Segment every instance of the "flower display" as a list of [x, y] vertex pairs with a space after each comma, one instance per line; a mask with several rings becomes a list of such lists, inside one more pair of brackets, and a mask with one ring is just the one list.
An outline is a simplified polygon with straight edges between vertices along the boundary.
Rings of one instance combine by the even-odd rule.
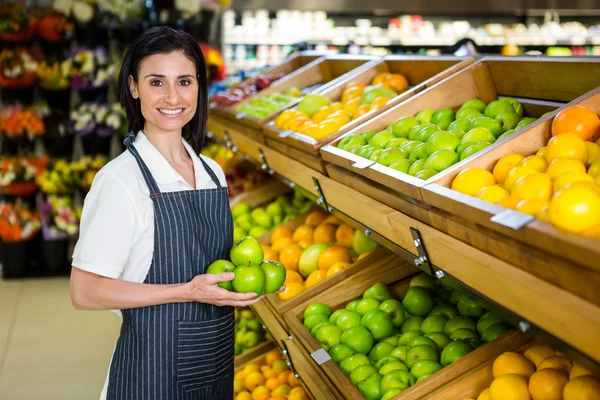
[[40, 83], [40, 87], [47, 90], [60, 90], [68, 88], [70, 85], [70, 71], [66, 71], [61, 67], [61, 63], [57, 62], [51, 62], [43, 61], [38, 65], [37, 73]]
[[53, 9], [67, 16], [71, 16], [80, 24], [87, 24], [94, 19], [96, 9], [95, 5], [96, 1], [72, 0], [54, 0], [52, 4]]
[[52, 195], [63, 195], [73, 193], [80, 183], [80, 172], [72, 167], [71, 163], [64, 159], [54, 159], [45, 170], [40, 173], [36, 178], [36, 182], [40, 188], [42, 192]]
[[72, 199], [66, 196], [49, 196], [46, 202], [40, 206], [40, 210], [43, 236], [45, 240], [57, 240], [64, 239], [76, 235], [79, 229], [79, 223], [81, 216], [81, 208], [74, 207]]
[[86, 156], [75, 162], [71, 164], [71, 168], [78, 173], [79, 179], [79, 184], [82, 189], [87, 192], [90, 188], [94, 178], [97, 173], [103, 166], [107, 164], [109, 160], [107, 156], [98, 155], [94, 157]]
[[27, 196], [37, 192], [37, 186], [35, 180], [35, 176], [41, 172], [47, 165], [50, 160], [46, 157], [35, 158], [31, 157], [15, 156], [17, 157], [5, 157], [0, 160], [0, 191], [10, 195], [21, 196]]
[[143, 1], [139, 0], [98, 0], [97, 2], [99, 7], [107, 14], [116, 18], [119, 23], [131, 22], [140, 20], [143, 14], [145, 5]]
[[42, 39], [51, 42], [60, 42], [71, 38], [74, 31], [74, 26], [70, 19], [64, 14], [55, 10], [45, 10], [37, 23], [37, 33]]
[[71, 112], [70, 117], [74, 132], [78, 135], [84, 137], [92, 136], [103, 137], [110, 137], [114, 131], [122, 134], [126, 133], [127, 127], [127, 122], [125, 114], [119, 104], [116, 103], [110, 106], [102, 104], [90, 103], [84, 103]]
[[18, 6], [6, 8], [0, 11], [0, 39], [10, 41], [18, 42], [31, 40], [35, 31], [36, 21], [22, 5], [16, 5]]
[[69, 58], [68, 58], [61, 64], [62, 74], [70, 78], [73, 86], [77, 89], [81, 89], [100, 88], [108, 85], [115, 73], [116, 69], [115, 65], [110, 62], [106, 49], [100, 46], [94, 49], [90, 49], [83, 47], [76, 49]]
[[29, 87], [34, 85], [37, 81], [37, 70], [40, 57], [38, 52], [30, 49], [26, 49], [12, 50], [5, 47], [0, 53], [0, 86], [11, 87]]
[[39, 232], [41, 225], [39, 213], [32, 212], [26, 207], [19, 204], [15, 204], [6, 202], [0, 202], [0, 236], [4, 242], [8, 242], [13, 243], [28, 240], [35, 236]]
[[13, 105], [6, 108], [0, 115], [0, 134], [11, 138], [20, 137], [26, 135], [31, 141], [34, 137], [42, 135], [45, 131], [45, 128], [38, 111], [33, 108], [26, 109], [19, 105]]

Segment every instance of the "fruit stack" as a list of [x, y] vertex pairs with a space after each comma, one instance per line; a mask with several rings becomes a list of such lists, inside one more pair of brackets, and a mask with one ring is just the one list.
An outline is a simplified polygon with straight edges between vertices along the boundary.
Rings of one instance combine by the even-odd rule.
[[320, 303], [310, 304], [304, 312], [304, 326], [340, 367], [362, 394], [369, 400], [389, 399], [411, 386], [466, 355], [484, 343], [492, 340], [511, 329], [509, 325], [493, 314], [487, 313], [483, 307], [471, 298], [447, 287], [438, 288], [436, 280], [422, 273], [411, 280], [409, 288], [402, 302], [394, 298], [392, 292], [385, 284], [377, 283], [365, 291], [361, 300], [352, 301], [347, 306], [332, 313], [327, 305]]
[[307, 215], [303, 225], [298, 226], [294, 231], [288, 227], [278, 227], [272, 233], [270, 239], [270, 246], [262, 245], [266, 260], [279, 261], [287, 269], [286, 290], [278, 295], [281, 301], [286, 301], [348, 267], [354, 262], [365, 257], [381, 246], [361, 232], [343, 223], [338, 218], [318, 208]]
[[235, 355], [239, 355], [247, 350], [252, 348], [265, 341], [265, 331], [261, 323], [249, 307], [239, 308], [235, 307]]
[[345, 87], [339, 102], [332, 102], [327, 96], [316, 94], [310, 94], [305, 96], [295, 109], [285, 111], [276, 118], [274, 123], [279, 129], [290, 130], [309, 136], [318, 141], [324, 139], [337, 131], [345, 124], [366, 114], [382, 107], [391, 99], [407, 90], [409, 86], [405, 77], [400, 74], [380, 73], [373, 80], [370, 87], [360, 83], [354, 83]]
[[550, 222], [555, 226], [566, 231], [600, 239], [600, 139], [600, 120], [594, 112], [584, 107], [574, 106], [566, 109], [557, 114], [552, 124], [552, 137], [545, 146], [534, 155], [508, 154], [497, 161], [492, 172], [479, 168], [467, 168], [457, 175], [452, 184], [452, 189], [504, 207], [535, 216], [539, 219]]
[[274, 82], [282, 78], [285, 74], [276, 74], [274, 75], [260, 75], [245, 82], [243, 82], [234, 87], [218, 93], [211, 97], [210, 102], [216, 106], [229, 107], [249, 97], [270, 86]]
[[439, 110], [427, 109], [421, 111], [415, 116], [409, 116], [401, 118], [380, 132], [370, 131], [359, 135], [349, 134], [338, 143], [339, 148], [396, 170], [424, 180], [429, 178], [472, 155], [492, 144], [507, 137], [516, 131], [535, 121], [535, 118], [523, 118], [523, 107], [519, 102], [511, 98], [503, 98], [487, 104], [478, 99], [472, 99], [463, 104], [456, 113], [449, 108]]
[[235, 373], [234, 378], [234, 400], [308, 400], [309, 398], [302, 385], [301, 381], [295, 377], [279, 350], [274, 350], [269, 352], [265, 356], [265, 362], [261, 364], [257, 363], [249, 363]]
[[282, 109], [287, 107], [294, 103], [294, 102], [303, 95], [299, 89], [294, 87], [287, 90], [283, 93], [273, 93], [263, 97], [258, 97], [251, 100], [246, 104], [236, 107], [236, 112], [242, 112], [250, 116], [252, 116], [258, 119], [262, 119], [267, 117]]
[[591, 372], [562, 355], [547, 345], [535, 345], [530, 347], [523, 352], [507, 352], [499, 356], [493, 363], [493, 381], [490, 388], [486, 389], [478, 396], [477, 400], [583, 400], [600, 399], [600, 383]]
[[300, 190], [295, 189], [293, 196], [279, 196], [272, 202], [265, 207], [259, 207], [252, 209], [247, 203], [239, 203], [232, 208], [232, 213], [234, 220], [234, 243], [247, 236], [258, 238], [262, 236], [275, 227], [281, 224], [289, 221], [301, 214], [305, 213], [311, 209], [314, 205]]

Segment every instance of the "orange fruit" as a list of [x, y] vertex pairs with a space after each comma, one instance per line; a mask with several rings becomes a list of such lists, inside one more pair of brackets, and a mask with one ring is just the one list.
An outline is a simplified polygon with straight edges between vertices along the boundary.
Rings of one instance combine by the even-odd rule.
[[265, 386], [271, 391], [274, 391], [280, 384], [280, 383], [276, 377], [272, 377], [266, 380]]
[[487, 186], [491, 186], [497, 183], [491, 172], [481, 168], [467, 168], [459, 173], [453, 181], [452, 184], [452, 189], [471, 196], [475, 196], [480, 189]]
[[529, 393], [527, 379], [521, 375], [513, 374], [507, 374], [494, 379], [490, 387], [490, 400], [531, 400]]
[[490, 388], [486, 389], [482, 392], [480, 394], [477, 399], [478, 400], [490, 400]]
[[570, 232], [579, 233], [600, 224], [600, 195], [593, 185], [587, 185], [586, 182], [577, 182], [556, 193], [551, 199], [548, 212], [550, 221], [553, 225]]
[[292, 388], [299, 387], [302, 385], [302, 381], [299, 379], [293, 374], [289, 374], [288, 379], [288, 385]]
[[552, 135], [555, 136], [570, 133], [574, 134], [584, 140], [595, 141], [600, 135], [600, 120], [596, 114], [591, 110], [585, 107], [579, 106], [572, 106], [558, 113], [552, 123]]
[[316, 124], [318, 124], [322, 122], [328, 118], [331, 114], [335, 112], [332, 108], [328, 107], [325, 107], [313, 114], [312, 118], [312, 122]]
[[585, 143], [588, 149], [588, 160], [586, 163], [587, 168], [597, 161], [600, 160], [600, 146], [597, 144], [592, 142], [586, 141]]
[[509, 172], [504, 183], [504, 188], [512, 193], [512, 188], [516, 181], [525, 176], [538, 173], [537, 171], [530, 167], [524, 166], [517, 166]]
[[548, 207], [548, 199], [527, 199], [519, 202], [516, 207], [515, 210], [529, 215], [534, 216], [538, 215], [543, 210]]
[[305, 285], [306, 289], [308, 289], [313, 286], [321, 282], [327, 278], [327, 272], [328, 271], [319, 269], [310, 273], [310, 274], [307, 279], [306, 278]]
[[370, 105], [365, 104], [359, 106], [356, 112], [353, 116], [353, 119], [356, 119], [361, 117], [371, 111], [371, 109]]
[[562, 400], [563, 390], [568, 381], [567, 375], [562, 371], [551, 369], [546, 369], [537, 372], [532, 375], [530, 379], [528, 388], [532, 399], [535, 400]]
[[308, 135], [308, 132], [316, 128], [318, 126], [312, 122], [308, 121], [310, 122], [307, 122], [302, 125], [296, 130], [294, 131], [304, 135]]
[[252, 400], [252, 396], [249, 392], [245, 391], [243, 392], [238, 393], [234, 399], [235, 400]]
[[297, 243], [302, 249], [306, 249], [307, 248], [313, 244], [312, 239], [305, 239], [301, 240]]
[[547, 157], [547, 146], [543, 146], [536, 154], [536, 156], [546, 159]]
[[398, 94], [405, 92], [409, 87], [409, 83], [404, 75], [400, 74], [391, 74], [383, 81], [387, 84]]
[[562, 174], [555, 178], [553, 188], [555, 192], [561, 190], [565, 188], [569, 185], [576, 182], [586, 181], [591, 182], [595, 181], [592, 176], [580, 171], [570, 171]]
[[245, 377], [243, 370], [238, 370], [240, 371], [235, 372], [234, 376], [234, 380], [239, 380], [243, 381]]
[[592, 376], [580, 376], [568, 382], [564, 388], [563, 395], [564, 400], [600, 400], [600, 382]]
[[343, 223], [336, 229], [335, 235], [336, 243], [340, 246], [350, 249], [352, 249], [353, 245], [353, 241], [355, 232], [355, 229], [348, 225]]
[[285, 238], [292, 238], [293, 234], [293, 232], [291, 228], [284, 226], [279, 226], [273, 230], [271, 234], [270, 241], [271, 245], [275, 243], [278, 239]]
[[290, 283], [285, 283], [285, 288], [284, 292], [278, 294], [278, 298], [279, 297], [281, 301], [286, 301], [296, 296], [305, 290], [305, 286], [301, 283], [295, 282], [288, 282]]
[[353, 116], [356, 114], [360, 105], [361, 98], [357, 97], [350, 100], [344, 103], [343, 108], [342, 108], [348, 115]]
[[287, 380], [289, 372], [287, 362], [283, 358], [278, 360], [277, 360], [274, 365], [274, 369], [276, 365], [279, 372], [278, 373], [277, 378], [281, 385], [286, 384], [287, 384]]
[[498, 203], [506, 197], [507, 197], [511, 194], [507, 190], [502, 187], [498, 185], [493, 185], [495, 186], [490, 186], [482, 188], [477, 192], [476, 197], [480, 199], [494, 204]]
[[294, 231], [292, 239], [294, 243], [298, 243], [301, 240], [312, 240], [313, 238], [314, 229], [311, 227], [306, 225], [302, 225], [297, 228]]
[[548, 143], [548, 152], [546, 158], [548, 162], [561, 158], [568, 159], [579, 160], [584, 163], [586, 163], [588, 159], [588, 149], [583, 139], [573, 133], [565, 133], [551, 138]]
[[291, 391], [287, 398], [289, 400], [308, 400], [309, 398], [302, 387], [296, 387]]
[[529, 156], [524, 158], [518, 165], [520, 165], [527, 166], [532, 168], [538, 172], [545, 172], [548, 166], [548, 163], [545, 158], [540, 157], [536, 155], [532, 155], [534, 156]]
[[540, 362], [537, 367], [538, 371], [543, 370], [548, 368], [553, 369], [564, 371], [568, 374], [570, 373], [573, 367], [573, 362], [567, 358], [562, 356], [554, 355], [556, 356], [551, 356], [546, 358]]
[[553, 180], [564, 173], [571, 171], [576, 171], [585, 172], [586, 171], [584, 163], [579, 160], [563, 159], [558, 159], [551, 161], [546, 172]]
[[340, 125], [336, 122], [332, 120], [325, 120], [317, 125], [317, 127], [311, 130], [308, 134], [316, 140], [319, 141], [326, 138], [334, 133], [339, 130]]
[[588, 174], [595, 178], [599, 176], [600, 176], [600, 160], [598, 160], [591, 165], [588, 170]]
[[333, 215], [329, 215], [324, 221], [321, 222], [324, 224], [328, 224], [338, 226], [342, 224], [343, 222], [337, 217]]
[[345, 248], [336, 246], [331, 246], [322, 253], [321, 254], [318, 259], [318, 268], [322, 270], [326, 271], [334, 264], [340, 262], [351, 262], [351, 256], [349, 250]]
[[304, 249], [297, 244], [290, 244], [282, 249], [279, 255], [279, 262], [285, 266], [287, 271], [298, 271], [298, 265], [300, 257]]
[[264, 378], [267, 380], [270, 378], [276, 377], [275, 376], [275, 374], [273, 370], [269, 367], [267, 367], [263, 372], [262, 370]]
[[341, 102], [344, 104], [356, 99], [360, 99], [362, 96], [364, 91], [364, 87], [359, 86], [355, 85], [348, 85], [344, 90], [341, 98]]
[[341, 102], [332, 102], [328, 107], [332, 109], [334, 112], [342, 109], [343, 105]]
[[320, 224], [314, 231], [312, 239], [313, 239], [313, 243], [318, 244], [318, 243], [333, 244], [335, 241], [336, 226], [328, 224]]
[[306, 216], [304, 224], [311, 227], [315, 228], [316, 227], [323, 223], [323, 221], [330, 215], [323, 210], [319, 208], [318, 208], [312, 211]]
[[[285, 384], [278, 386], [272, 394], [272, 395], [281, 396], [286, 396], [291, 392], [291, 388], [289, 385]], [[293, 376], [293, 374], [291, 373], [289, 374], [288, 375], [288, 379], [289, 381], [289, 376]]]
[[570, 373], [569, 378], [571, 380], [581, 376], [593, 376], [594, 374], [590, 371], [584, 367], [576, 363], [574, 363], [573, 367]]
[[290, 283], [298, 283], [303, 284], [304, 281], [301, 275], [296, 271], [291, 270], [287, 270], [287, 273], [285, 281], [285, 285], [289, 284]]
[[255, 400], [267, 400], [271, 397], [269, 389], [265, 386], [259, 386], [252, 391], [252, 399]]
[[268, 400], [287, 400], [287, 396], [273, 396]]
[[521, 177], [517, 180], [512, 187], [511, 194], [525, 200], [528, 199], [544, 199], [549, 200], [553, 192], [553, 185], [550, 176], [543, 173], [535, 173]]
[[238, 393], [244, 390], [244, 384], [243, 380], [235, 379], [234, 380], [234, 393]]
[[327, 270], [326, 275], [326, 277], [329, 277], [337, 273], [350, 266], [351, 264], [348, 262], [338, 262], [334, 264]]
[[389, 78], [391, 74], [388, 72], [381, 72], [383, 73], [378, 73], [372, 81], [371, 83], [372, 85], [381, 84], [387, 81]]
[[593, 227], [592, 227], [585, 230], [581, 232], [581, 235], [592, 238], [596, 239], [600, 239], [600, 225], [598, 225]]
[[279, 350], [270, 350], [265, 356], [265, 361], [268, 366], [271, 367], [276, 360], [283, 357]]
[[243, 376], [246, 377], [251, 373], [260, 371], [260, 367], [256, 364], [254, 363], [250, 363], [252, 364], [247, 364], [243, 369]]
[[498, 378], [504, 375], [514, 374], [529, 378], [535, 371], [535, 366], [527, 358], [520, 354], [515, 352], [505, 352], [496, 358], [493, 364], [493, 374], [494, 378]]
[[292, 239], [288, 237], [284, 237], [279, 239], [272, 244], [271, 249], [277, 253], [279, 253], [286, 247], [294, 243], [293, 239]]
[[498, 204], [503, 207], [509, 209], [516, 209], [517, 205], [523, 200], [518, 197], [513, 195], [506, 197], [499, 202]]
[[528, 359], [536, 366], [543, 360], [548, 357], [556, 355], [556, 351], [549, 346], [545, 345], [537, 345], [529, 348], [522, 354]]
[[499, 159], [494, 167], [493, 171], [493, 175], [496, 180], [500, 185], [504, 183], [509, 172], [519, 164], [524, 158], [521, 154], [509, 154]]
[[378, 97], [380, 98], [376, 98], [371, 104], [371, 110], [376, 110], [384, 106], [390, 99], [385, 97]]
[[359, 261], [365, 258], [374, 252], [372, 251], [368, 251], [366, 252], [361, 254], [356, 260], [357, 261]]
[[549, 222], [548, 207], [544, 207], [537, 215], [536, 213], [536, 218], [543, 221], [548, 222]]
[[265, 379], [262, 373], [260, 372], [253, 372], [249, 374], [245, 377], [244, 383], [245, 387], [249, 390], [252, 391], [257, 388], [257, 387], [265, 384]]
[[263, 250], [264, 255], [263, 259], [267, 261], [278, 261], [278, 256], [276, 252], [272, 250], [269, 246], [262, 244], [261, 243], [261, 247]]

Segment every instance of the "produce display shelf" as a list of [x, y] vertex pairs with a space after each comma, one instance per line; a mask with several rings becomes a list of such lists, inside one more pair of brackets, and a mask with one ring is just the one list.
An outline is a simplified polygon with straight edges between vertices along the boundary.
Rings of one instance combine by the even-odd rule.
[[276, 348], [275, 344], [271, 341], [267, 340], [253, 348], [249, 349], [246, 351], [236, 356], [235, 355], [234, 364], [237, 370], [238, 366], [242, 366], [248, 363], [252, 360], [262, 355], [267, 352]]
[[256, 187], [250, 191], [246, 191], [241, 193], [230, 200], [230, 206], [233, 207], [240, 203], [246, 203], [252, 208], [256, 207], [277, 196], [289, 192], [289, 187], [280, 181], [275, 179], [274, 179]]
[[[411, 98], [420, 92], [434, 85], [438, 82], [475, 62], [474, 58], [441, 56], [437, 57], [415, 56], [387, 56], [362, 68], [349, 75], [346, 79], [342, 79], [326, 88], [320, 89], [314, 92], [328, 97], [332, 103], [341, 100], [344, 89], [349, 85], [359, 83], [368, 86], [379, 73], [391, 73], [404, 75], [408, 81], [410, 88], [392, 99], [379, 109], [370, 112], [342, 126], [338, 131], [324, 139], [317, 140], [305, 135], [288, 130], [283, 130], [277, 127], [273, 120], [263, 126], [262, 131], [265, 136], [265, 142], [270, 147], [284, 153], [292, 151], [305, 153], [298, 158], [301, 162], [306, 159], [311, 159], [311, 162], [304, 162], [307, 166], [323, 165], [315, 160], [320, 160], [320, 149], [325, 145], [372, 118]], [[314, 168], [318, 171], [325, 172], [323, 168]]]

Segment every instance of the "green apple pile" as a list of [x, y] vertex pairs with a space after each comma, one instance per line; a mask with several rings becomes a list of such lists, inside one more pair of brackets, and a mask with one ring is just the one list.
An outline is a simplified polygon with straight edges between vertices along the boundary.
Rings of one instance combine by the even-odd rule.
[[296, 86], [288, 89], [283, 93], [273, 93], [263, 97], [258, 97], [251, 100], [246, 104], [236, 107], [236, 111], [245, 113], [256, 118], [261, 119], [268, 117], [276, 112], [293, 104], [296, 100], [302, 96], [301, 92]]
[[391, 290], [385, 284], [377, 283], [364, 292], [362, 299], [350, 302], [344, 309], [333, 311], [323, 303], [313, 303], [305, 309], [303, 324], [368, 400], [390, 399], [404, 390], [471, 352], [476, 348], [510, 330], [511, 326], [502, 321], [499, 317], [487, 312], [478, 302], [448, 287], [439, 288], [435, 279], [423, 273], [411, 280], [409, 288], [403, 300], [395, 299]]
[[252, 348], [265, 341], [265, 331], [262, 324], [254, 314], [251, 309], [247, 307], [241, 308], [236, 307], [234, 311], [235, 315], [235, 355], [240, 354], [247, 350]]
[[246, 237], [240, 241], [230, 250], [230, 257], [231, 261], [223, 260], [218, 260], [209, 265], [206, 272], [208, 274], [218, 274], [232, 272], [236, 275], [231, 281], [217, 283], [220, 288], [239, 293], [256, 293], [257, 297], [264, 293], [269, 294], [278, 291], [284, 283], [287, 275], [286, 269], [281, 263], [273, 261], [264, 261], [264, 252], [259, 242], [255, 239], [251, 237]]
[[474, 154], [497, 141], [506, 138], [518, 130], [534, 122], [535, 118], [523, 117], [523, 106], [515, 99], [506, 97], [487, 104], [477, 98], [465, 102], [456, 113], [449, 108], [439, 110], [427, 109], [421, 111], [416, 115], [401, 118], [380, 132], [371, 131], [359, 135], [351, 134], [344, 137], [338, 144], [339, 148], [409, 175], [425, 180]]
[[295, 188], [292, 196], [281, 195], [265, 207], [259, 207], [252, 209], [247, 203], [239, 203], [231, 209], [234, 221], [234, 244], [246, 236], [257, 238], [262, 236], [272, 229], [281, 224], [287, 222], [295, 217], [308, 211], [315, 205], [301, 190]]

